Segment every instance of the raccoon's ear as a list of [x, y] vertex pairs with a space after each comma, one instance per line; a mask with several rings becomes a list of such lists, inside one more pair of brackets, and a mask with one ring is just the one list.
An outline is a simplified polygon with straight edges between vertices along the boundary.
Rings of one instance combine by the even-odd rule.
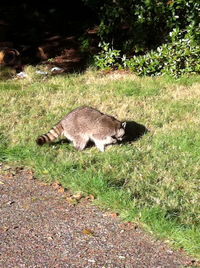
[[125, 130], [126, 124], [126, 122], [122, 122], [122, 126]]

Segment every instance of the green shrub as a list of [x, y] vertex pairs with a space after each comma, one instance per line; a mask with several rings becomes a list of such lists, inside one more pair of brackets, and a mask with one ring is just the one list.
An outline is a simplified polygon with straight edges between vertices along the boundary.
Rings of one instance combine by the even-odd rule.
[[128, 60], [124, 54], [122, 58], [120, 55], [122, 51], [110, 48], [109, 44], [104, 42], [99, 45], [102, 49], [100, 53], [95, 56], [95, 65], [102, 70], [116, 68], [116, 67], [128, 69], [141, 75], [154, 76], [165, 74], [177, 77], [181, 76], [183, 74], [192, 74], [200, 72], [200, 47], [193, 38], [191, 34], [191, 27], [186, 31], [181, 31], [178, 29], [174, 29], [170, 34], [171, 42], [160, 46], [156, 50], [152, 50], [144, 55], [134, 56]]
[[169, 34], [174, 28], [178, 27], [181, 31], [186, 29], [190, 24], [192, 27], [192, 35], [197, 41], [200, 40], [199, 22], [200, 2], [192, 0], [125, 0], [127, 1], [119, 0], [112, 1], [110, 0], [81, 0], [87, 5], [96, 13], [99, 20], [99, 26], [98, 24], [99, 31], [98, 33], [102, 41], [113, 44], [116, 49], [120, 49], [124, 53], [132, 54], [146, 51], [150, 49], [154, 49], [164, 43], [168, 41]]
[[151, 51], [144, 55], [140, 56], [134, 56], [130, 59], [126, 61], [126, 67], [131, 70], [138, 73], [140, 75], [150, 75], [150, 76], [166, 74], [171, 75], [177, 77], [185, 73], [200, 73], [200, 47], [192, 38], [190, 31], [188, 30], [185, 34], [177, 29], [174, 29], [170, 34], [171, 38], [171, 42], [158, 47], [155, 51]]
[[94, 56], [94, 62], [96, 66], [102, 70], [110, 69], [115, 67], [119, 64], [117, 63], [120, 59], [120, 50], [116, 50], [109, 47], [110, 46], [109, 43], [108, 43], [103, 42], [99, 44], [99, 47], [102, 49], [99, 54]]

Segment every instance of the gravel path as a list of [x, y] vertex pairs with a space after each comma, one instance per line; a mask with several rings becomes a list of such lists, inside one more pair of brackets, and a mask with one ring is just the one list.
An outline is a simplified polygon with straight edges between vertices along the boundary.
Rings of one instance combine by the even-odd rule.
[[131, 223], [124, 223], [114, 214], [103, 212], [92, 205], [88, 198], [82, 198], [77, 202], [80, 196], [73, 197], [67, 192], [63, 192], [62, 188], [55, 184], [53, 186], [47, 185], [34, 179], [31, 172], [20, 168], [7, 168], [0, 165], [0, 268], [32, 268], [38, 267], [44, 268], [64, 267], [77, 268], [81, 267], [120, 268], [148, 267], [152, 268], [167, 267], [197, 267], [195, 262], [189, 258], [180, 251], [174, 251], [169, 248], [162, 242], [155, 240]]

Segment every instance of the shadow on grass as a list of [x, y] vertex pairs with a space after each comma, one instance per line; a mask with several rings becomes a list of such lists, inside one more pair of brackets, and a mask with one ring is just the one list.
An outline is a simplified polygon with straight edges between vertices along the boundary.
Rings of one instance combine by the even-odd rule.
[[126, 122], [125, 135], [123, 139], [120, 143], [125, 143], [137, 141], [139, 139], [145, 134], [150, 131], [145, 127], [145, 126], [134, 121], [128, 121]]

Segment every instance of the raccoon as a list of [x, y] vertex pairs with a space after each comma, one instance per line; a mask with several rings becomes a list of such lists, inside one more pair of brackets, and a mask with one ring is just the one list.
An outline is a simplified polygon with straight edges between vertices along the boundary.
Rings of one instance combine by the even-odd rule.
[[40, 145], [51, 142], [63, 134], [69, 141], [71, 141], [76, 149], [80, 151], [84, 150], [89, 140], [92, 141], [101, 152], [104, 152], [105, 146], [117, 143], [117, 141], [122, 139], [125, 133], [126, 122], [122, 122], [111, 116], [103, 113], [94, 108], [86, 106], [82, 106], [75, 109], [68, 114], [56, 125], [47, 133], [38, 137], [36, 141], [37, 144]]

